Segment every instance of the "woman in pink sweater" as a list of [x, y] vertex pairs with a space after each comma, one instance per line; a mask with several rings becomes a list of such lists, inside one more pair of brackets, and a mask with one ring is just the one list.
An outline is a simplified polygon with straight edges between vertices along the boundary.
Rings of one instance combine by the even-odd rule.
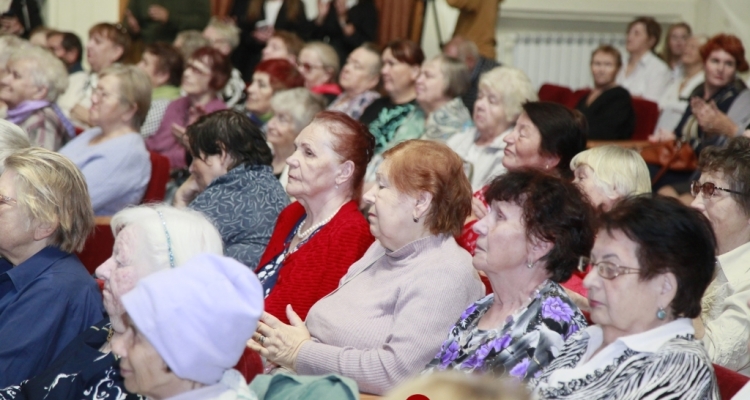
[[354, 379], [363, 392], [381, 394], [420, 371], [439, 349], [444, 335], [465, 308], [484, 294], [483, 286], [471, 264], [471, 256], [457, 244], [455, 239], [471, 209], [471, 187], [463, 171], [461, 159], [444, 144], [430, 141], [412, 140], [397, 145], [383, 154], [385, 160], [379, 167], [376, 186], [364, 195], [364, 199], [370, 206], [368, 216], [370, 230], [376, 239], [362, 258], [351, 266], [336, 290], [316, 303], [310, 310], [304, 323], [289, 306], [286, 311], [291, 325], [287, 325], [265, 312], [250, 345], [270, 362], [304, 375], [338, 374]]

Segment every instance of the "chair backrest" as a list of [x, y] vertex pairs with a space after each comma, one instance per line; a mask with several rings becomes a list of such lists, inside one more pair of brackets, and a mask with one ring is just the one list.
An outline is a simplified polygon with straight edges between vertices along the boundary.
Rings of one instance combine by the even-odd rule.
[[588, 96], [592, 89], [585, 88], [577, 90], [570, 95], [565, 105], [571, 109], [575, 109], [577, 105], [582, 98]]
[[246, 347], [244, 352], [234, 369], [238, 370], [243, 376], [248, 384], [252, 382], [256, 375], [262, 374], [264, 370], [263, 362], [259, 354]]
[[632, 99], [632, 103], [636, 119], [635, 130], [630, 140], [647, 140], [649, 136], [653, 133], [659, 118], [659, 111], [657, 103], [642, 98], [634, 97]]
[[151, 176], [142, 201], [142, 204], [149, 203], [158, 203], [163, 201], [166, 195], [166, 187], [170, 177], [170, 164], [168, 158], [160, 154], [150, 151], [150, 158], [152, 166]]
[[539, 90], [538, 96], [540, 101], [547, 101], [567, 105], [568, 102], [573, 93], [571, 89], [566, 87], [547, 83], [542, 85]]
[[92, 275], [98, 266], [111, 257], [114, 244], [114, 238], [110, 226], [110, 217], [97, 217], [94, 231], [88, 236], [83, 251], [76, 253], [82, 263]]
[[722, 399], [731, 399], [750, 379], [750, 377], [746, 376], [734, 371], [716, 364], [712, 364], [716, 375], [720, 393]]

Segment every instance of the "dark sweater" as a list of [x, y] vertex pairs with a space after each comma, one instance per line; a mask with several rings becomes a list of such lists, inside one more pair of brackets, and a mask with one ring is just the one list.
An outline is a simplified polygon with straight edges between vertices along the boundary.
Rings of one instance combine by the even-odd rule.
[[586, 104], [588, 96], [584, 96], [576, 105], [576, 109], [582, 112], [588, 121], [589, 129], [588, 139], [593, 140], [625, 140], [630, 139], [633, 134], [635, 127], [635, 115], [632, 103], [632, 99], [628, 91], [622, 87], [617, 86], [605, 91], [588, 106]]

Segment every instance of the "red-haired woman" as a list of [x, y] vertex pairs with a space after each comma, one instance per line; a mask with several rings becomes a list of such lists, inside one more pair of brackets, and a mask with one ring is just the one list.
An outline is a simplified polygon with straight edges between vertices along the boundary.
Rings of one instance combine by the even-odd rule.
[[186, 95], [170, 103], [156, 132], [146, 140], [147, 148], [152, 151], [168, 156], [172, 170], [186, 168], [185, 128], [202, 116], [218, 110], [226, 109], [226, 105], [218, 95], [226, 84], [230, 76], [232, 68], [228, 58], [212, 47], [204, 47], [195, 51], [187, 62], [182, 78], [181, 88]]
[[[461, 158], [446, 145], [436, 141], [412, 140], [400, 143], [383, 153], [385, 159], [378, 167], [378, 184], [363, 196], [370, 207], [368, 215], [371, 231], [376, 240], [362, 257], [352, 264], [333, 292], [316, 303], [309, 311], [304, 322], [291, 308], [283, 315], [264, 313], [257, 331], [249, 345], [269, 361], [303, 375], [341, 374], [355, 380], [361, 391], [380, 395], [406, 379], [420, 372], [440, 349], [440, 344], [459, 314], [483, 295], [483, 289], [468, 254], [454, 240], [471, 208], [471, 186], [465, 174]], [[306, 138], [303, 130], [298, 142], [304, 156]], [[290, 177], [305, 171], [292, 169]], [[342, 243], [332, 243], [341, 252]], [[309, 286], [314, 287], [319, 282], [311, 281]], [[289, 193], [293, 182], [290, 178]]]
[[302, 130], [295, 140], [296, 150], [287, 160], [289, 175], [286, 192], [297, 200], [281, 212], [268, 245], [256, 271], [264, 289], [266, 311], [288, 324], [286, 308], [289, 304], [304, 319], [313, 304], [336, 288], [341, 278], [352, 264], [361, 257], [373, 241], [367, 222], [358, 209], [365, 171], [373, 153], [374, 141], [366, 127], [342, 113], [326, 111], [318, 114], [308, 126]]
[[260, 128], [264, 128], [266, 123], [270, 120], [273, 115], [271, 107], [271, 98], [277, 91], [299, 87], [303, 86], [304, 80], [302, 76], [294, 65], [287, 60], [283, 59], [269, 59], [259, 63], [253, 74], [252, 81], [246, 90], [247, 96], [245, 107], [247, 114], [253, 123]]
[[[674, 132], [661, 129], [652, 137], [652, 141], [663, 141], [678, 138], [689, 141], [698, 155], [706, 145], [725, 145], [729, 138], [742, 134], [750, 121], [750, 92], [743, 81], [737, 77], [737, 72], [747, 72], [749, 67], [745, 57], [745, 50], [740, 39], [732, 35], [720, 34], [713, 37], [701, 47], [700, 53], [704, 63], [705, 82], [691, 93], [689, 104]], [[678, 173], [670, 171], [656, 185], [672, 184], [679, 193], [689, 193], [690, 172]]]

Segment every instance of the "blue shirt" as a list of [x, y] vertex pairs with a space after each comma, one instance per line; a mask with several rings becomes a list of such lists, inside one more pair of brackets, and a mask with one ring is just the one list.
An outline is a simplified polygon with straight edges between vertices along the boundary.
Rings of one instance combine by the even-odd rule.
[[150, 155], [140, 134], [134, 133], [126, 134], [91, 146], [90, 141], [102, 134], [101, 128], [96, 127], [85, 131], [62, 147], [58, 152], [73, 161], [83, 174], [86, 180], [94, 211], [97, 216], [104, 216], [113, 215], [128, 206], [140, 204], [144, 195], [151, 176], [151, 168]]
[[103, 318], [102, 298], [97, 285], [76, 256], [50, 245], [14, 268], [8, 260], [0, 259], [0, 387], [6, 387], [32, 377], [44, 370], [72, 339]]
[[256, 165], [252, 166], [238, 165], [226, 174], [215, 179], [190, 203], [189, 207], [201, 212], [209, 218], [220, 232], [225, 248], [225, 255], [234, 258], [254, 270], [258, 265], [272, 234], [279, 214], [288, 205], [288, 197], [280, 183], [273, 175], [272, 168], [266, 165]]

